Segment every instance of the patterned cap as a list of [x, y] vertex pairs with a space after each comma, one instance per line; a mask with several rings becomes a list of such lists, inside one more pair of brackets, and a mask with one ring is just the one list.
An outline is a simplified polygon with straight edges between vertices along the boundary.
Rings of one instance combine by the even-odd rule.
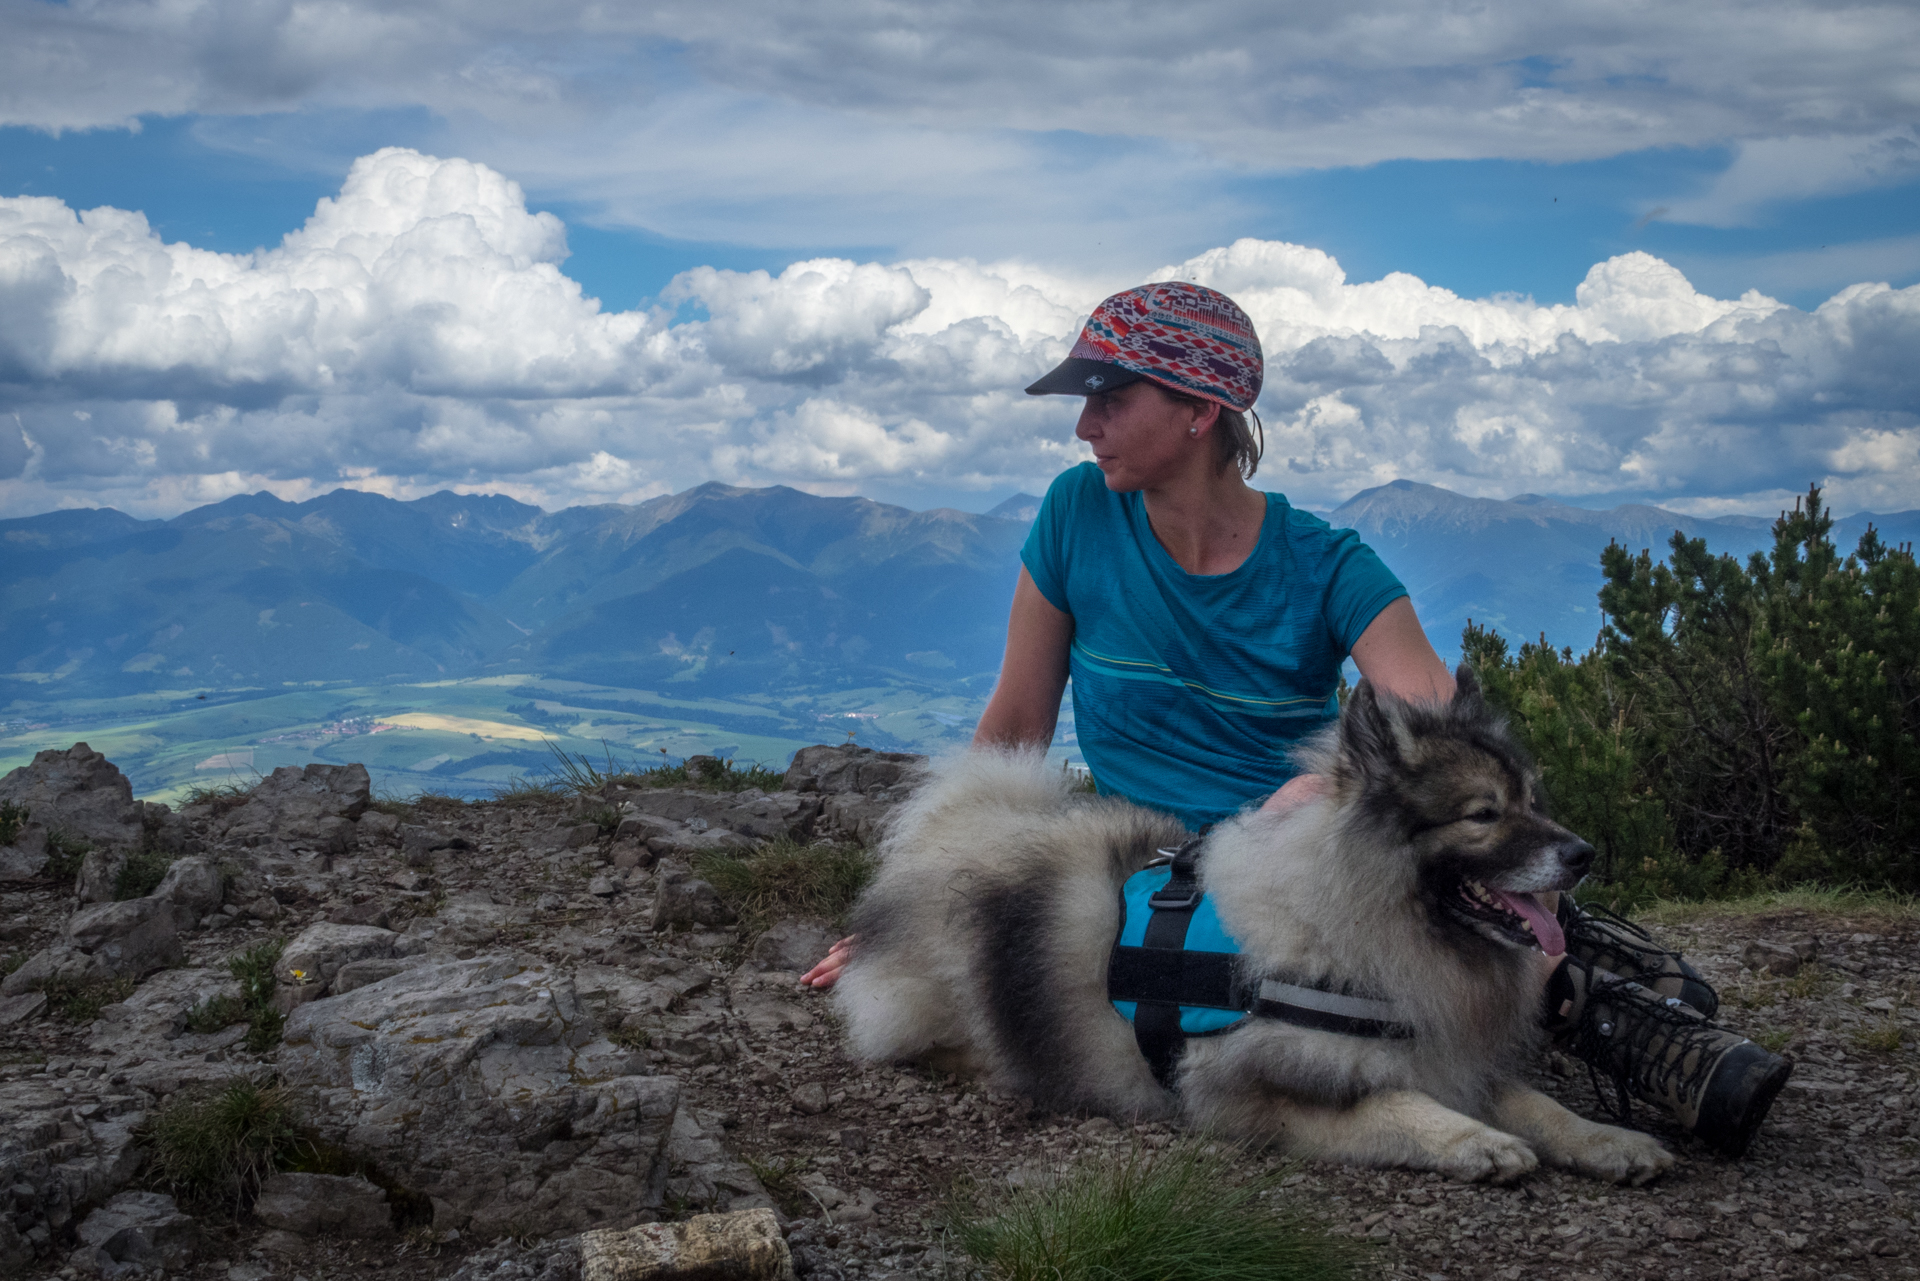
[[1095, 309], [1065, 362], [1026, 390], [1031, 394], [1092, 394], [1144, 378], [1245, 413], [1256, 401], [1263, 383], [1264, 363], [1260, 342], [1248, 315], [1225, 294], [1187, 282], [1160, 282], [1141, 286], [1108, 297]]

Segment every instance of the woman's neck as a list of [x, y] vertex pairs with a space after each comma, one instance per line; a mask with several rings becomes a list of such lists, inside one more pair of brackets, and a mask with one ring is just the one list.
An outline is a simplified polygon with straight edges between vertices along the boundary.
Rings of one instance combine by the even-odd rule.
[[1252, 489], [1232, 466], [1219, 473], [1209, 467], [1160, 486], [1143, 489], [1142, 495], [1153, 533], [1170, 556], [1190, 575], [1218, 575], [1232, 572], [1244, 563], [1258, 543], [1268, 503], [1264, 494]]

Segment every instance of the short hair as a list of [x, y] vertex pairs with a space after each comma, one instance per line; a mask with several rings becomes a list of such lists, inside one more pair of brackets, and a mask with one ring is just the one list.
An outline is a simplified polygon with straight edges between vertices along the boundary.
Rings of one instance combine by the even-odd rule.
[[1264, 453], [1264, 429], [1256, 412], [1235, 410], [1211, 400], [1179, 391], [1149, 379], [1149, 383], [1167, 397], [1181, 403], [1197, 406], [1218, 405], [1219, 412], [1214, 431], [1217, 471], [1223, 472], [1230, 466], [1236, 467], [1243, 479], [1252, 478]]

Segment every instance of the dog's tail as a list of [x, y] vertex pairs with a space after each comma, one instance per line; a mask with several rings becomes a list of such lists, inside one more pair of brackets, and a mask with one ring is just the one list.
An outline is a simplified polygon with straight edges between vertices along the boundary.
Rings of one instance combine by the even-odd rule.
[[939, 759], [931, 768], [926, 782], [895, 812], [889, 831], [895, 840], [911, 840], [931, 815], [950, 810], [1010, 814], [1056, 813], [1068, 803], [1068, 796], [1079, 784], [1062, 770], [1048, 766], [1045, 749], [992, 747], [977, 747]]

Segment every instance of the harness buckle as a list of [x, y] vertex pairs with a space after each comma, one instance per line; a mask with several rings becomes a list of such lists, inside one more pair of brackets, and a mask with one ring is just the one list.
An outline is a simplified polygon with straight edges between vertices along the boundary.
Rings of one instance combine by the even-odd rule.
[[1148, 906], [1155, 910], [1184, 910], [1196, 907], [1203, 896], [1202, 891], [1196, 885], [1177, 890], [1171, 883], [1148, 897]]

